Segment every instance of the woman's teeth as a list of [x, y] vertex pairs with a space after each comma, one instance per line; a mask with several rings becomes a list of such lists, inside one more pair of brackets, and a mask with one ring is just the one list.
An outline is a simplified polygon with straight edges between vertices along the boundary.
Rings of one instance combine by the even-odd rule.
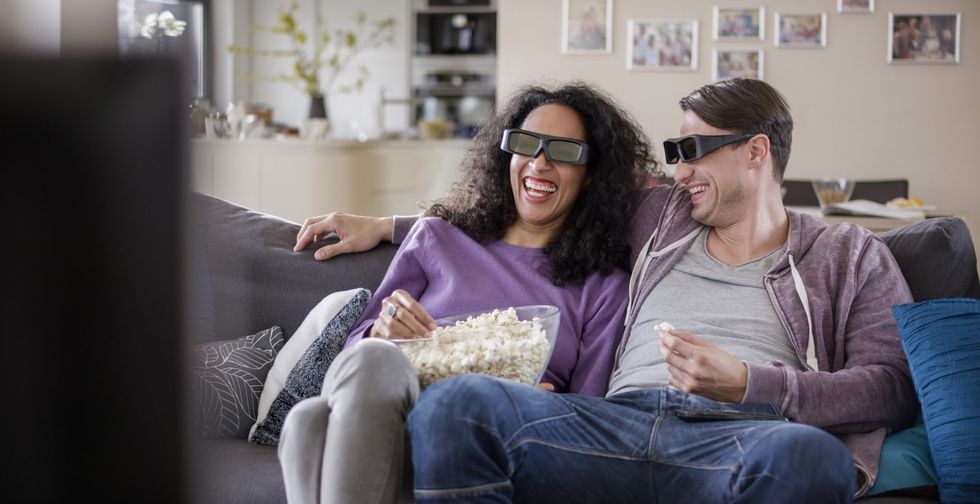
[[534, 195], [543, 195], [553, 193], [557, 190], [557, 186], [550, 184], [546, 184], [538, 183], [528, 179], [524, 179], [524, 185], [526, 190]]

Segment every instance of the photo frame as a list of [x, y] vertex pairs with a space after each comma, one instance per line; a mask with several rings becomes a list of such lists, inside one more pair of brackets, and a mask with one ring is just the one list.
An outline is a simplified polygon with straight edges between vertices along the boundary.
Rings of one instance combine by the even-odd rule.
[[715, 6], [713, 12], [713, 22], [714, 26], [713, 37], [714, 41], [738, 41], [742, 42], [753, 41], [765, 41], [765, 7], [757, 7], [742, 8], [734, 7], [721, 7]]
[[817, 14], [785, 14], [775, 13], [774, 18], [774, 42], [776, 47], [803, 48], [821, 48], [826, 47], [827, 35], [827, 17], [825, 13]]
[[875, 4], [875, 0], [837, 0], [837, 12], [844, 14], [869, 14], [874, 12]]
[[734, 77], [742, 77], [763, 80], [764, 58], [764, 50], [751, 48], [753, 49], [713, 49], [712, 81], [718, 81]]
[[889, 13], [888, 26], [888, 43], [887, 62], [894, 63], [958, 64], [960, 57], [960, 13], [940, 14], [901, 14]]
[[633, 71], [696, 71], [698, 67], [698, 38], [699, 22], [694, 20], [651, 19], [628, 19], [627, 24], [628, 32], [627, 69]]
[[612, 52], [612, 0], [563, 0], [562, 53], [569, 54], [599, 54]]

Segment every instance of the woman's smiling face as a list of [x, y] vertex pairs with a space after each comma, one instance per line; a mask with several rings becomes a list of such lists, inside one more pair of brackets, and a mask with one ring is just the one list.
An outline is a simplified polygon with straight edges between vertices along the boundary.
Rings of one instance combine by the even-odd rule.
[[[548, 161], [543, 151], [535, 158], [516, 154], [512, 155], [510, 166], [510, 180], [519, 219], [513, 225], [535, 232], [543, 231], [552, 234], [556, 233], [569, 214], [587, 179], [586, 165], [577, 165]], [[520, 127], [525, 130], [542, 134], [577, 139], [587, 143], [584, 124], [578, 113], [570, 107], [556, 104], [539, 106], [531, 112]]]

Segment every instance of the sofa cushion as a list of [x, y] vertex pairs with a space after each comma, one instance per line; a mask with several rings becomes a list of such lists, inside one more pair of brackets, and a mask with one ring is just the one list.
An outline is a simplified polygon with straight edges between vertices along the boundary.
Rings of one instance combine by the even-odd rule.
[[281, 469], [276, 448], [251, 444], [239, 439], [210, 439], [200, 440], [191, 447], [188, 471], [190, 477], [187, 501], [196, 504], [226, 503], [245, 504], [274, 504], [287, 502]]
[[[358, 320], [366, 307], [371, 295], [365, 288], [331, 294], [316, 308], [325, 307], [322, 311], [315, 308], [307, 320], [321, 318], [317, 312], [324, 311], [329, 313], [322, 319], [329, 320], [319, 333], [318, 337], [312, 342], [289, 372], [284, 384], [274, 397], [264, 417], [259, 419], [249, 436], [249, 441], [257, 444], [276, 445], [286, 416], [291, 408], [300, 401], [320, 394], [327, 369], [343, 348], [351, 329]], [[283, 360], [289, 358], [293, 352], [283, 354]], [[291, 339], [299, 341], [301, 335], [296, 335]], [[274, 391], [270, 386], [269, 395]], [[267, 397], [264, 391], [263, 400]]]
[[896, 305], [893, 310], [910, 368], [914, 385], [920, 401], [932, 457], [938, 478], [939, 493], [943, 502], [980, 502], [980, 422], [980, 300], [960, 298]]
[[[208, 264], [214, 301], [214, 331], [216, 340], [231, 339], [276, 325], [281, 327], [285, 335], [293, 334], [310, 310], [328, 294], [360, 287], [374, 290], [379, 284], [397, 247], [387, 242], [370, 251], [354, 254], [345, 254], [320, 263], [313, 258], [314, 245], [298, 253], [292, 251], [300, 225], [273, 216], [249, 210], [220, 199], [198, 193], [191, 193], [188, 201], [192, 223], [198, 223], [207, 227], [207, 244]], [[338, 240], [332, 236], [318, 244], [316, 248]]]
[[877, 476], [874, 486], [865, 495], [869, 496], [911, 488], [936, 487], [937, 479], [929, 450], [929, 446], [924, 423], [921, 413], [912, 427], [892, 434], [886, 437], [881, 454]]
[[923, 301], [943, 298], [964, 297], [980, 298], [980, 281], [977, 274], [977, 261], [970, 232], [965, 222], [957, 218], [931, 218], [886, 232], [880, 235], [893, 254], [910, 288], [914, 301]]
[[245, 438], [255, 421], [260, 396], [265, 379], [285, 341], [280, 328], [275, 326], [263, 331], [234, 340], [207, 343], [196, 346], [193, 353], [192, 382], [194, 400], [200, 424], [198, 432], [204, 437], [228, 437]]

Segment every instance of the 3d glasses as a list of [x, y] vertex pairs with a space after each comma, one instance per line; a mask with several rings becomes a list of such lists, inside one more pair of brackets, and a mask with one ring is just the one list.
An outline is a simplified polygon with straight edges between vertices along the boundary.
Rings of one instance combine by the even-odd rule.
[[551, 136], [520, 129], [506, 129], [503, 134], [500, 147], [504, 152], [535, 158], [543, 151], [547, 160], [555, 163], [576, 164], [587, 164], [589, 148], [586, 143], [576, 139]]
[[709, 135], [690, 135], [682, 137], [668, 139], [663, 142], [665, 154], [665, 160], [667, 164], [675, 164], [680, 161], [689, 162], [699, 159], [722, 147], [736, 142], [743, 141], [756, 135], [752, 133], [743, 133], [741, 134], [707, 136]]

